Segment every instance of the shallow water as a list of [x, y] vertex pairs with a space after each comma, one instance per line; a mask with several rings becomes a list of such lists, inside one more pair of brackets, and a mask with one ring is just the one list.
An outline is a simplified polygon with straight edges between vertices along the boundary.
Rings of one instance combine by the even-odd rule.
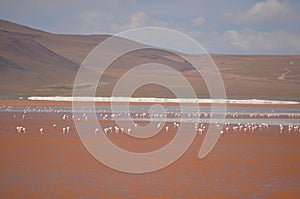
[[[0, 114], [10, 112], [20, 116], [13, 119], [20, 120], [41, 120], [50, 119], [57, 120], [62, 119], [62, 114], [68, 115], [67, 120], [73, 118], [71, 117], [74, 113], [77, 117], [84, 114], [91, 120], [97, 116], [97, 120], [106, 120], [111, 119], [113, 113], [119, 116], [112, 119], [124, 121], [133, 119], [137, 121], [172, 122], [184, 122], [193, 123], [197, 122], [208, 123], [223, 123], [223, 115], [224, 107], [220, 107], [218, 106], [214, 107], [213, 118], [212, 115], [212, 111], [210, 106], [184, 106], [182, 110], [177, 106], [165, 106], [161, 109], [153, 110], [151, 105], [133, 105], [129, 106], [127, 111], [122, 105], [116, 105], [112, 110], [111, 106], [95, 106], [97, 107], [85, 106], [77, 107], [73, 109], [72, 106], [55, 106], [47, 107], [33, 106], [29, 107], [21, 106], [10, 107], [4, 106], [0, 107]], [[226, 122], [235, 123], [267, 123], [271, 125], [276, 125], [280, 124], [284, 125], [293, 124], [300, 124], [300, 107], [268, 106], [261, 107], [251, 106], [228, 106], [226, 114]], [[24, 118], [20, 117], [22, 113], [26, 115], [26, 113], [35, 113]], [[12, 118], [0, 117], [0, 120], [9, 120]], [[239, 117], [233, 117], [233, 114], [237, 114]], [[144, 113], [145, 113], [144, 117], [138, 117]], [[101, 115], [108, 115], [105, 119]], [[180, 112], [180, 117], [175, 116]], [[39, 113], [48, 113], [46, 114], [37, 114]], [[255, 113], [256, 117], [252, 118]], [[154, 115], [158, 113], [159, 115]]]
[[[279, 124], [299, 124], [299, 108], [271, 106], [262, 107], [248, 106], [228, 106], [226, 121], [232, 123], [268, 123], [270, 128], [266, 131], [252, 134], [248, 133], [230, 133], [222, 135], [211, 154], [204, 159], [200, 160], [196, 157], [205, 135], [198, 134], [188, 151], [173, 164], [166, 168], [152, 173], [140, 175], [134, 175], [118, 172], [103, 165], [95, 160], [85, 149], [77, 135], [72, 116], [72, 106], [50, 106], [13, 107], [1, 106], [0, 111], [0, 159], [1, 165], [0, 198], [42, 198], [47, 194], [52, 198], [140, 198], [146, 197], [151, 198], [218, 198], [222, 196], [229, 198], [298, 198], [300, 182], [300, 161], [299, 150], [300, 133], [287, 133], [287, 125], [283, 134], [279, 134]], [[175, 132], [171, 122], [181, 120], [173, 114], [181, 112], [178, 106], [166, 106], [167, 121], [170, 128], [169, 134], [161, 133], [148, 140], [133, 139], [125, 134], [108, 134], [109, 138], [119, 146], [130, 151], [139, 152], [146, 150], [159, 148], [169, 142]], [[88, 117], [88, 121], [92, 120], [92, 116], [95, 112], [103, 127], [113, 126], [111, 110], [109, 106], [96, 106], [96, 112], [89, 107], [79, 107], [75, 111], [75, 120], [79, 117], [84, 124], [84, 115]], [[150, 111], [150, 106], [131, 106], [129, 109], [130, 117], [124, 113], [113, 119], [126, 121], [120, 124], [126, 123], [130, 119], [137, 121], [150, 121], [149, 114], [142, 118], [135, 115]], [[200, 123], [210, 123], [210, 107], [200, 106]], [[194, 126], [194, 118], [186, 113], [181, 115], [184, 121]], [[16, 133], [15, 126], [25, 126], [27, 133]], [[67, 134], [62, 134], [62, 127], [71, 126], [71, 132]], [[188, 106], [184, 109], [190, 112], [196, 111], [196, 107]], [[261, 114], [260, 118], [250, 118], [252, 113]], [[151, 121], [161, 122], [163, 118], [155, 117]], [[219, 116], [211, 122], [222, 122]], [[239, 117], [234, 119], [231, 113], [237, 113]], [[40, 135], [40, 127], [44, 127], [44, 134]], [[100, 114], [107, 115], [105, 119]], [[51, 125], [57, 124], [56, 129]], [[273, 117], [268, 119], [268, 114]], [[64, 115], [68, 116], [63, 120]], [[279, 113], [279, 117], [274, 116]], [[90, 132], [94, 135], [94, 131]]]

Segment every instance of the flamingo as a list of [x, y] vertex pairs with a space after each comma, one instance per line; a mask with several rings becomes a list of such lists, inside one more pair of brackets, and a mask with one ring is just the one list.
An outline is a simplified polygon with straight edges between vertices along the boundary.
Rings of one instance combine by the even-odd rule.
[[116, 126], [114, 127], [115, 133], [119, 133], [119, 128]]
[[18, 126], [16, 127], [17, 133], [21, 133], [22, 131], [22, 127], [20, 126]]
[[203, 129], [202, 128], [198, 128], [198, 132], [201, 136], [203, 133]]
[[228, 125], [225, 129], [226, 133], [229, 133], [229, 127]]
[[108, 128], [104, 128], [104, 133], [107, 134], [109, 129]]
[[169, 129], [169, 127], [167, 125], [165, 128], [165, 132], [167, 133]]
[[282, 124], [278, 125], [280, 126], [280, 134], [282, 134], [283, 130], [283, 125]]
[[66, 128], [67, 133], [70, 133], [70, 127], [68, 125]]
[[162, 123], [158, 123], [157, 126], [157, 128], [160, 128], [161, 124]]

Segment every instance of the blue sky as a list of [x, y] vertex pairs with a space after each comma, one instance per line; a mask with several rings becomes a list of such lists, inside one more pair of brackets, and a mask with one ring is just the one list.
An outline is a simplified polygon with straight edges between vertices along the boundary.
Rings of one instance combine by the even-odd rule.
[[14, 0], [8, 0], [6, 1], [1, 1], [0, 14], [0, 18], [55, 33], [92, 34], [101, 34], [103, 33], [114, 34], [128, 29], [149, 26], [155, 26], [169, 28], [181, 31], [199, 42], [211, 53], [244, 54], [300, 54], [300, 1], [296, 0], [229, 0], [225, 1], [209, 0], [162, 1], [154, 0], [89, 0], [85, 1], [73, 0], [54, 0], [50, 1], [42, 0], [26, 0], [22, 1]]

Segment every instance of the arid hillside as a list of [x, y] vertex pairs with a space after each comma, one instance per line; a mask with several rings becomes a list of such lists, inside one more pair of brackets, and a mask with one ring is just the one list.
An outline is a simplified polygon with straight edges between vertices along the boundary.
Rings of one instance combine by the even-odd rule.
[[[0, 97], [4, 98], [9, 97], [29, 96], [36, 95], [43, 96], [48, 95], [70, 96], [72, 93], [73, 83], [78, 69], [82, 62], [91, 50], [100, 42], [109, 37], [109, 35], [62, 35], [49, 33], [9, 22], [0, 19]], [[225, 85], [226, 92], [228, 98], [255, 98], [300, 100], [300, 55], [211, 55], [211, 56], [221, 72]], [[202, 78], [187, 61], [169, 52], [150, 48], [129, 53], [121, 57], [113, 63], [105, 72], [101, 79], [97, 89], [97, 96], [110, 96], [113, 88], [120, 77], [130, 69], [141, 64], [150, 63], [159, 63], [172, 67], [185, 76], [192, 85], [198, 96], [206, 98], [209, 96], [206, 86]], [[153, 84], [149, 84], [138, 89], [133, 96], [162, 97], [171, 97], [174, 95], [165, 88]], [[123, 39], [122, 45], [144, 45]], [[144, 72], [139, 73], [137, 78], [142, 78], [149, 75], [149, 70]], [[157, 75], [163, 75], [158, 67], [157, 71], [150, 72]]]

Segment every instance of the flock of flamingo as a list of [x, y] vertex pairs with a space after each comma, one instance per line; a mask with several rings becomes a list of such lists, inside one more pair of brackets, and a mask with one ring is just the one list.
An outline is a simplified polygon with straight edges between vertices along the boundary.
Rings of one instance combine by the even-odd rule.
[[[157, 129], [160, 129], [166, 133], [172, 130], [176, 130], [180, 126], [180, 122], [172, 121], [172, 119], [177, 119], [182, 117], [187, 118], [187, 122], [192, 123], [193, 118], [204, 118], [211, 118], [214, 114], [205, 112], [185, 113], [174, 112], [160, 113], [149, 113], [145, 112], [139, 113], [132, 113], [126, 112], [112, 113], [108, 110], [100, 109], [96, 112], [98, 121], [112, 121], [120, 119], [131, 119], [134, 121], [146, 121], [152, 118], [157, 119], [156, 121]], [[232, 133], [248, 133], [271, 132], [279, 132], [280, 134], [287, 133], [300, 133], [300, 126], [295, 124], [285, 124], [271, 125], [267, 123], [257, 123], [253, 122], [235, 123], [226, 122], [222, 124], [216, 122], [210, 125], [215, 125], [215, 126], [221, 134]], [[23, 111], [14, 114], [13, 107], [8, 107], [2, 106], [0, 109], [1, 112], [12, 112], [12, 119], [17, 121], [20, 123], [25, 120], [27, 120], [27, 113], [54, 113], [56, 119], [52, 120], [70, 121], [79, 120], [77, 121], [88, 122], [90, 112], [81, 110], [82, 113], [74, 115], [69, 111], [61, 109], [57, 109], [50, 107], [25, 107]], [[283, 118], [300, 119], [300, 114], [290, 113], [285, 114], [273, 113], [239, 113], [236, 112], [232, 113], [227, 113], [225, 118], [234, 118], [232, 119], [241, 118], [247, 120], [247, 118], [257, 118], [257, 122], [261, 118], [266, 118], [270, 119]], [[102, 129], [105, 134], [112, 133], [121, 133], [131, 134], [132, 130], [140, 127], [135, 122], [133, 127], [124, 129], [124, 128], [117, 126], [110, 126], [102, 127]], [[61, 128], [61, 130], [57, 130], [63, 134], [69, 134], [71, 131], [71, 127], [66, 125], [59, 127], [54, 123], [46, 127], [44, 126], [39, 127], [39, 132], [42, 136], [46, 131], [52, 132], [51, 128], [56, 129]], [[194, 124], [196, 132], [200, 135], [206, 133], [209, 126], [209, 123], [200, 123], [196, 122]], [[20, 125], [16, 126], [16, 133], [27, 133], [25, 125]], [[94, 133], [96, 134], [101, 132], [99, 128], [95, 128]], [[159, 120], [164, 121], [165, 118], [170, 119], [164, 123]]]

